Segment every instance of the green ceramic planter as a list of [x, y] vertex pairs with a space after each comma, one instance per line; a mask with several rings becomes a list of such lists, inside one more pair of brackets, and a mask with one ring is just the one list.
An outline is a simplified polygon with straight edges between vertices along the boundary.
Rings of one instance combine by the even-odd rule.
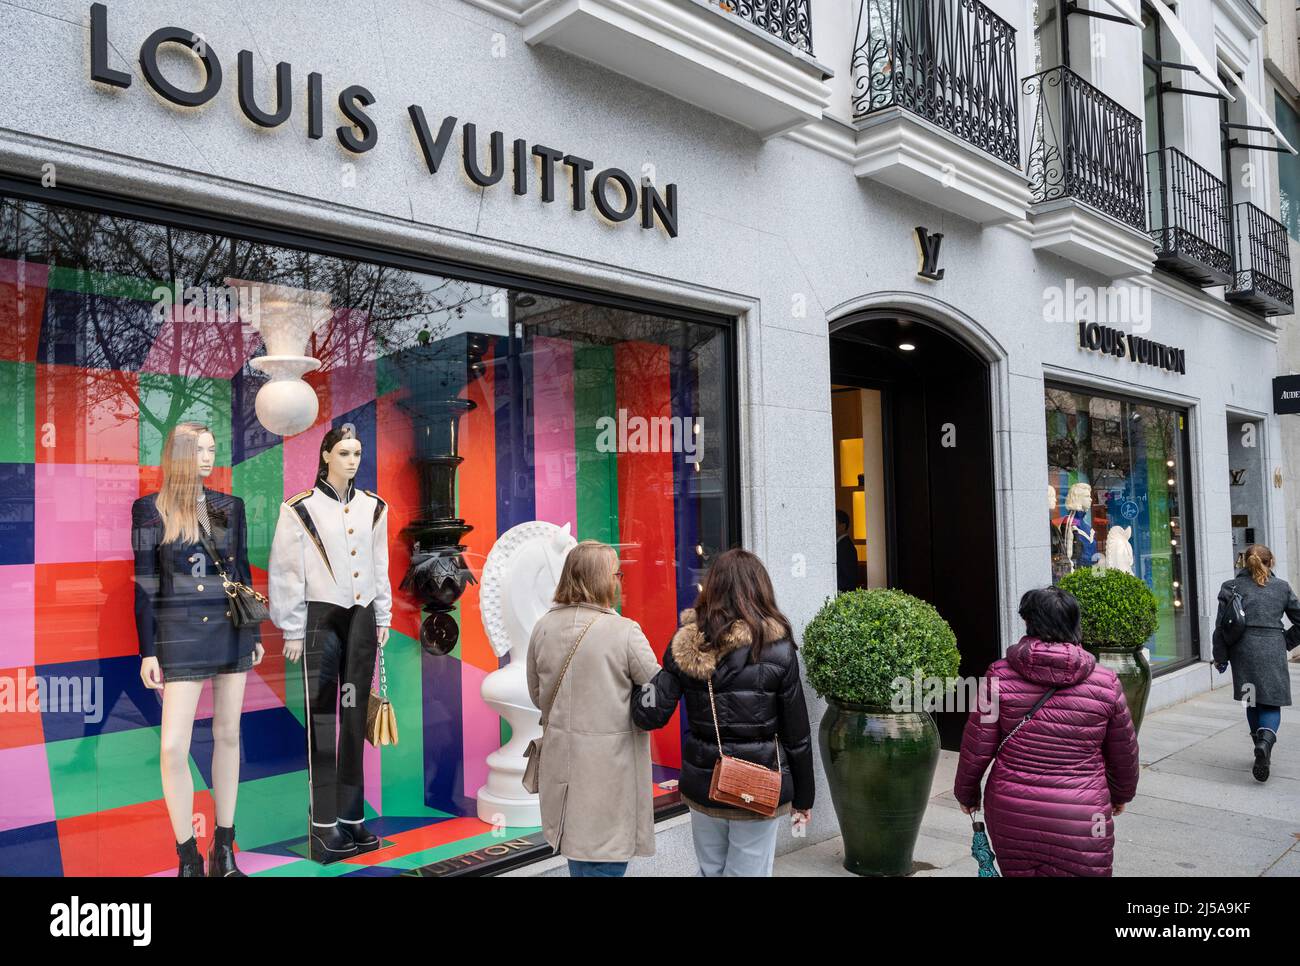
[[939, 732], [930, 714], [923, 712], [893, 712], [888, 709], [843, 703], [830, 699], [819, 729], [820, 752], [845, 847], [845, 869], [863, 876], [904, 876], [912, 872], [912, 858], [940, 754]]
[[1113, 647], [1098, 647], [1085, 644], [1085, 649], [1096, 656], [1100, 664], [1113, 670], [1119, 677], [1131, 715], [1135, 733], [1139, 730], [1142, 722], [1151, 686], [1151, 669], [1141, 648]]

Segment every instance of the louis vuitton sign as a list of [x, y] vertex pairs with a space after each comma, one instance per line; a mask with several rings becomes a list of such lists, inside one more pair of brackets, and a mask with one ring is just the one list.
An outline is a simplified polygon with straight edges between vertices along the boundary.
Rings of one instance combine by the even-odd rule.
[[[672, 239], [679, 233], [677, 184], [667, 184], [662, 193], [646, 176], [639, 182], [617, 166], [598, 168], [594, 161], [564, 150], [515, 138], [508, 143], [503, 131], [480, 132], [475, 124], [450, 115], [431, 121], [419, 104], [410, 104], [405, 114], [430, 176], [448, 167], [460, 167], [471, 185], [483, 188], [508, 183], [516, 195], [538, 194], [545, 204], [563, 196], [574, 211], [587, 210], [589, 198], [599, 215], [611, 224], [637, 220], [643, 230], [659, 227]], [[152, 32], [139, 47], [139, 68], [146, 85], [165, 102], [189, 109], [201, 108], [218, 96], [224, 84], [224, 68], [216, 50], [200, 33], [168, 25]], [[300, 93], [305, 94], [304, 133], [311, 140], [322, 139], [326, 128], [324, 81], [321, 73], [307, 73], [303, 92], [296, 92], [293, 65], [282, 61], [275, 65], [272, 93], [260, 100], [255, 90], [258, 70], [253, 52], [247, 49], [238, 51], [236, 77], [238, 109], [250, 123], [265, 129], [280, 128], [292, 120]], [[339, 89], [334, 101], [343, 122], [332, 131], [343, 149], [358, 156], [375, 148], [381, 131], [370, 109], [378, 100], [362, 85], [352, 84]], [[134, 74], [109, 66], [110, 43], [107, 7], [101, 2], [91, 5], [90, 76], [94, 82], [120, 89], [132, 87]], [[159, 54], [170, 46], [194, 56], [200, 77], [183, 86], [163, 73]], [[447, 162], [454, 143], [459, 150], [459, 165]]]
[[1186, 355], [1184, 349], [1164, 344], [1110, 327], [1080, 321], [1078, 325], [1078, 344], [1080, 349], [1098, 352], [1120, 358], [1126, 358], [1133, 363], [1152, 366], [1182, 375], [1186, 373]]

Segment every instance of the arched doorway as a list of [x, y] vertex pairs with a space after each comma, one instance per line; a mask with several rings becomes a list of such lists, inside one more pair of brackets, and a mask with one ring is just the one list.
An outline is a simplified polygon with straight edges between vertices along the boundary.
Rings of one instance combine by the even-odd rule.
[[[847, 513], [857, 557], [859, 586], [891, 586], [931, 602], [953, 627], [962, 656], [960, 675], [978, 678], [1001, 653], [997, 507], [990, 364], [987, 359], [932, 320], [910, 312], [871, 310], [834, 323], [830, 337], [833, 431], [835, 435], [836, 509]], [[959, 747], [965, 711], [935, 714], [945, 749]]]

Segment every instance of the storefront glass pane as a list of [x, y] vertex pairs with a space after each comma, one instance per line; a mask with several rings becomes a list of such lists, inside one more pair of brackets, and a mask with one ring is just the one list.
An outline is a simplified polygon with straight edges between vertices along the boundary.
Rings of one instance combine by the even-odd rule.
[[[244, 500], [253, 583], [263, 592], [281, 500], [311, 487], [325, 431], [351, 424], [365, 448], [356, 484], [387, 500], [394, 631], [385, 651], [389, 694], [399, 719], [399, 744], [365, 751], [366, 820], [393, 845], [358, 870], [386, 872], [514, 855], [543, 841], [534, 825], [507, 825], [504, 833], [478, 818], [477, 793], [489, 778], [488, 757], [511, 737], [510, 725], [480, 694], [486, 676], [505, 666], [479, 607], [483, 583], [469, 583], [447, 613], [452, 631], [422, 647], [420, 625], [431, 609], [399, 587], [411, 561], [413, 533], [432, 520], [464, 520], [463, 558], [477, 580], [498, 537], [517, 524], [540, 520], [618, 546], [623, 563], [622, 613], [636, 620], [661, 655], [711, 556], [732, 544], [728, 422], [732, 391], [724, 327], [584, 303], [13, 198], [0, 198], [0, 617], [0, 674], [19, 680], [73, 675], [103, 689], [100, 718], [58, 706], [0, 716], [0, 774], [29, 790], [2, 800], [0, 868], [13, 835], [26, 871], [50, 874], [149, 874], [174, 868], [176, 859], [159, 780], [160, 696], [141, 684], [133, 595], [132, 502], [160, 488], [162, 441], [180, 420], [200, 420], [216, 438], [216, 468], [204, 485]], [[245, 870], [311, 874], [319, 868], [301, 859], [308, 804], [302, 666], [284, 661], [279, 632], [263, 624], [266, 659], [247, 676], [238, 829]], [[304, 376], [320, 406], [307, 430], [281, 437], [262, 424], [255, 401], [268, 376], [250, 363], [268, 351], [240, 302], [271, 283], [329, 300], [302, 348], [321, 365]], [[201, 703], [191, 753], [197, 812], [212, 829], [210, 684]], [[652, 738], [656, 801], [673, 804], [680, 755], [678, 720]], [[447, 501], [439, 501], [439, 479], [453, 463]], [[529, 587], [501, 606], [533, 606]]]
[[1160, 626], [1148, 644], [1154, 670], [1194, 655], [1187, 567], [1187, 483], [1183, 474], [1187, 419], [1183, 410], [1090, 394], [1075, 390], [1049, 387], [1046, 392], [1049, 520], [1054, 582], [1075, 568], [1093, 565], [1116, 567], [1140, 576], [1154, 592], [1159, 606]]

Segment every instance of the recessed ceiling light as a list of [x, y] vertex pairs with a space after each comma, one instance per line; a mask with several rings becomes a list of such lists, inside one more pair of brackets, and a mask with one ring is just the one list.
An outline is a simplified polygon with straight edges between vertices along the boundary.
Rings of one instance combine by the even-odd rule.
[[915, 350], [915, 345], [911, 343], [904, 342], [899, 344], [898, 348], [902, 351], [910, 352]]

